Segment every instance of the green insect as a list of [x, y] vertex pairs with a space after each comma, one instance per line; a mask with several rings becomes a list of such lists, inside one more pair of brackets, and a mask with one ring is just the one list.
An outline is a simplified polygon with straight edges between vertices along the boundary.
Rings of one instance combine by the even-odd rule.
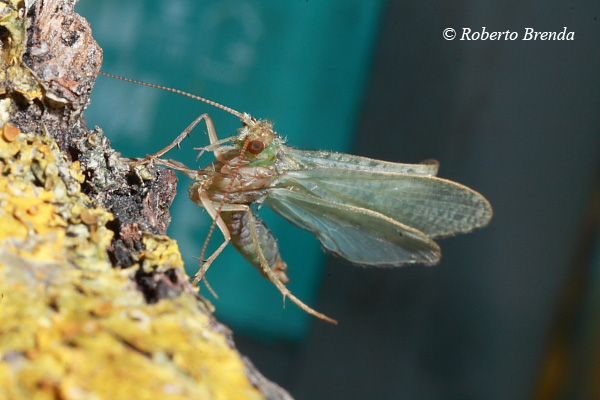
[[[189, 196], [197, 204], [205, 208], [214, 221], [200, 256], [200, 268], [194, 279], [194, 286], [202, 279], [208, 268], [229, 242], [253, 265], [287, 297], [309, 314], [333, 323], [336, 321], [312, 309], [287, 290], [287, 267], [280, 254], [276, 239], [251, 208], [252, 204], [265, 205], [293, 224], [314, 234], [326, 250], [357, 264], [373, 266], [399, 266], [407, 264], [437, 264], [442, 253], [433, 239], [467, 232], [488, 224], [493, 214], [491, 206], [482, 195], [463, 185], [437, 177], [438, 163], [401, 164], [334, 152], [301, 150], [285, 145], [283, 140], [274, 130], [271, 122], [257, 119], [206, 99], [171, 88], [104, 74], [111, 77], [182, 94], [218, 107], [240, 118], [242, 125], [235, 136], [219, 140], [209, 114], [202, 114], [168, 147], [136, 163], [155, 162], [180, 171], [196, 181], [189, 187]], [[206, 122], [210, 145], [196, 150], [212, 152], [216, 160], [201, 170], [193, 170], [176, 161], [161, 159], [162, 155], [180, 143], [202, 119]], [[203, 260], [207, 244], [216, 224], [226, 239], [209, 258]]]

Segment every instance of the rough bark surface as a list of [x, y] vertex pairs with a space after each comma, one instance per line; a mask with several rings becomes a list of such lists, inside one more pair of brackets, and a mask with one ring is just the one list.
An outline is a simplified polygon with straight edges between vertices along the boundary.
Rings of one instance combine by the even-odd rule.
[[37, 398], [212, 398], [235, 399], [255, 398], [290, 399], [289, 394], [266, 379], [235, 350], [230, 331], [213, 318], [209, 304], [199, 297], [188, 281], [176, 243], [164, 235], [170, 221], [169, 207], [176, 193], [176, 178], [172, 171], [150, 167], [134, 170], [113, 150], [99, 127], [89, 131], [82, 116], [102, 62], [102, 51], [93, 38], [87, 21], [72, 11], [76, 0], [0, 1], [0, 318], [4, 326], [0, 330], [0, 398], [22, 399]]

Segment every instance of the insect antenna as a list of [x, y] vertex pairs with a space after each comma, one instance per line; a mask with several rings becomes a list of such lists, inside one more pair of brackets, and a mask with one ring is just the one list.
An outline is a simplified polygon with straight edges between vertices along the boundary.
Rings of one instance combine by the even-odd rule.
[[236, 116], [241, 119], [243, 119], [243, 114], [229, 107], [225, 106], [221, 104], [205, 98], [177, 89], [172, 88], [165, 86], [149, 83], [128, 78], [104, 72], [100, 71], [99, 70], [99, 74], [112, 78], [124, 81], [141, 85], [155, 88], [174, 93], [182, 95], [205, 103], [225, 111]]

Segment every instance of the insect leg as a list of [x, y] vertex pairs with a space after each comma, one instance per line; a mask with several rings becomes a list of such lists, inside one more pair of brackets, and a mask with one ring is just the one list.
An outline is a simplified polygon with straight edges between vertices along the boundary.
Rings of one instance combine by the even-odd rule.
[[234, 137], [232, 136], [227, 138], [218, 140], [214, 142], [207, 146], [194, 148], [192, 150], [196, 150], [201, 152], [197, 155], [196, 160], [197, 160], [207, 151], [212, 152], [214, 153], [222, 144], [227, 143], [232, 141]]
[[[203, 276], [210, 264], [223, 249], [230, 240], [231, 236], [226, 224], [221, 217], [220, 213], [222, 209], [227, 208], [236, 209], [237, 205], [229, 204], [225, 204], [228, 195], [235, 182], [241, 163], [243, 157], [239, 157], [235, 170], [229, 184], [216, 210], [214, 206], [203, 188], [203, 184], [198, 184], [195, 195], [199, 197], [195, 202], [199, 200], [205, 209], [207, 209], [213, 220], [206, 239], [200, 254], [200, 262], [201, 266], [193, 281], [195, 285]], [[210, 262], [203, 266], [203, 257], [216, 224], [218, 224], [226, 239], [226, 240], [209, 259]], [[240, 154], [244, 154], [249, 144], [250, 140], [248, 137], [243, 144]], [[211, 143], [216, 137], [216, 133], [213, 128]], [[215, 150], [214, 154], [216, 158], [220, 158], [220, 153]], [[193, 184], [191, 188], [195, 187]]]
[[[208, 114], [203, 114], [206, 115], [206, 119], [207, 131], [209, 138], [211, 148], [212, 147], [217, 146], [217, 148], [211, 149], [216, 159], [221, 162], [225, 164], [228, 162], [225, 159], [217, 149], [220, 144], [220, 142], [217, 136], [213, 121]], [[202, 153], [197, 157], [198, 159]], [[228, 141], [229, 139], [225, 140]]]
[[259, 260], [262, 273], [274, 284], [284, 297], [289, 297], [291, 301], [307, 313], [331, 323], [337, 324], [337, 321], [313, 309], [294, 296], [278, 277], [276, 273], [269, 266], [259, 242], [254, 217], [250, 207], [246, 205], [248, 215], [250, 234]]
[[[230, 232], [227, 226], [208, 197], [206, 193], [202, 188], [198, 188], [197, 192], [198, 198], [202, 205], [219, 228], [223, 235], [225, 240], [213, 253], [206, 261], [200, 259], [200, 268], [194, 277], [193, 286], [195, 286], [204, 276], [211, 264], [231, 240]], [[245, 209], [246, 206], [227, 205], [227, 209], [232, 208], [236, 211]]]
[[[231, 243], [235, 249], [267, 279], [269, 278], [262, 272], [261, 261], [258, 257], [254, 243], [251, 236], [249, 219], [247, 207], [240, 211], [233, 211], [223, 210], [221, 215], [230, 232], [231, 238]], [[270, 268], [276, 275], [279, 280], [284, 284], [290, 281], [287, 275], [287, 266], [280, 254], [277, 241], [272, 233], [258, 216], [253, 215], [255, 229], [257, 240], [260, 244], [263, 256]]]
[[[205, 120], [208, 134], [211, 145], [218, 141], [214, 124], [209, 114], [205, 113], [196, 118], [172, 143], [156, 153], [147, 156], [143, 159], [137, 161], [131, 164], [133, 166], [139, 165], [149, 161], [158, 159], [174, 147], [179, 145], [190, 133], [200, 121]], [[224, 160], [218, 151], [216, 150], [212, 150], [218, 160], [223, 162]]]

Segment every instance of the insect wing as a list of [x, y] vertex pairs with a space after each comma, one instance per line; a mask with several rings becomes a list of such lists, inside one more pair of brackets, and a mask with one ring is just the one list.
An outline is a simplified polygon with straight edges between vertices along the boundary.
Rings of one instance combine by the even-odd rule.
[[451, 181], [430, 176], [382, 171], [372, 171], [337, 168], [315, 168], [306, 170], [289, 171], [281, 175], [276, 186], [296, 189], [336, 203], [340, 203], [374, 211], [384, 215], [400, 223], [422, 232], [431, 237], [449, 236], [470, 231], [487, 224], [491, 218], [492, 212], [490, 204], [483, 196], [467, 187]]
[[401, 173], [431, 176], [436, 176], [440, 165], [436, 160], [428, 160], [418, 164], [412, 164], [396, 163], [372, 159], [364, 157], [340, 153], [317, 150], [316, 151], [296, 149], [285, 145], [284, 150], [286, 156], [293, 160], [295, 164], [300, 164], [304, 169], [321, 168], [337, 168], [353, 170], [360, 170], [372, 172], [376, 171]]
[[436, 243], [422, 233], [374, 211], [350, 205], [333, 202], [310, 194], [282, 188], [268, 189], [264, 203], [280, 215], [297, 226], [312, 232], [326, 249], [354, 263], [365, 265], [396, 266], [409, 263], [436, 264], [440, 258], [440, 250]]

